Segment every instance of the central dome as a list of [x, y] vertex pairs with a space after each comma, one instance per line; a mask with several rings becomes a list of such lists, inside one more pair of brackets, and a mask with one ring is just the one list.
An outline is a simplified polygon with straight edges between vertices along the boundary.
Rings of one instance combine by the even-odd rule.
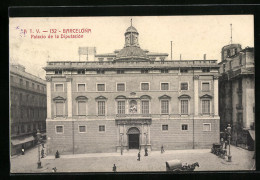
[[135, 27], [131, 26], [129, 27], [128, 27], [125, 33], [125, 34], [128, 33], [138, 33], [137, 29]]

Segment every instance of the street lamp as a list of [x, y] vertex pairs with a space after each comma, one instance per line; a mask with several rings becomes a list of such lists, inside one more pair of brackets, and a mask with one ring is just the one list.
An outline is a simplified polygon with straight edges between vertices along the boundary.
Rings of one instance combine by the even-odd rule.
[[231, 127], [229, 123], [227, 129], [229, 144], [229, 149], [228, 162], [231, 162], [231, 158], [232, 158], [230, 150], [230, 146], [231, 136]]
[[41, 137], [41, 133], [40, 132], [38, 128], [37, 132], [36, 136], [37, 135], [38, 152], [38, 159], [37, 166], [38, 170], [40, 168], [42, 168], [40, 158], [40, 143], [41, 145], [40, 141]]

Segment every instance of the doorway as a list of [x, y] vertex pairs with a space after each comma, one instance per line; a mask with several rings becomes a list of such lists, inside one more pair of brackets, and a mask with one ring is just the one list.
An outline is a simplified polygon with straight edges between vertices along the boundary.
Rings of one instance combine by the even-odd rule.
[[134, 127], [132, 129], [131, 127], [128, 131], [128, 143], [129, 143], [128, 145], [129, 149], [139, 149], [140, 144], [139, 141], [140, 143], [139, 139], [140, 133], [138, 129], [139, 128]]

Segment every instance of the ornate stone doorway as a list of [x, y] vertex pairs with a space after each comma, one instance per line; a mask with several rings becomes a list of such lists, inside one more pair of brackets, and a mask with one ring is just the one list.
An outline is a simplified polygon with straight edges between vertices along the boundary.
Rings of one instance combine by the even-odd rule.
[[129, 129], [127, 135], [128, 133], [128, 143], [129, 143], [128, 145], [129, 149], [139, 149], [140, 143], [139, 136], [140, 138], [140, 131], [137, 129], [139, 128], [133, 127]]

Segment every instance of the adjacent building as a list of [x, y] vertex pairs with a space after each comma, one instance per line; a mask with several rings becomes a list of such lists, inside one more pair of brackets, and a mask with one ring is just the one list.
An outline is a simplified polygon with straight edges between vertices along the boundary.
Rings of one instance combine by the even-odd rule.
[[160, 150], [162, 145], [167, 149], [178, 149], [209, 148], [214, 143], [219, 142], [218, 85], [218, 74], [219, 66], [216, 60], [166, 60], [168, 53], [151, 53], [147, 50], [141, 49], [138, 41], [139, 33], [132, 25], [125, 32], [125, 43], [124, 48], [109, 54], [95, 54], [95, 61], [49, 61], [45, 67], [47, 84], [47, 145], [48, 153], [54, 154], [57, 150], [63, 154], [80, 153], [114, 152], [122, 150], [141, 149], [146, 147], [151, 150]]
[[26, 72], [24, 66], [17, 64], [10, 64], [9, 69], [10, 67], [10, 120], [11, 154], [12, 155], [16, 154], [21, 152], [22, 147], [26, 149], [34, 145], [35, 138], [34, 138], [37, 128], [44, 134], [46, 127], [46, 84], [44, 80], [31, 74]]
[[242, 49], [240, 44], [231, 44], [222, 48], [222, 59], [220, 63], [220, 72], [219, 93], [220, 101], [219, 105], [220, 109], [220, 123], [221, 131], [225, 131], [227, 124], [231, 124], [232, 128], [232, 143], [238, 145], [243, 144], [249, 146], [249, 148], [253, 149], [254, 133], [255, 111], [255, 99], [254, 62], [254, 48], [248, 47]]

